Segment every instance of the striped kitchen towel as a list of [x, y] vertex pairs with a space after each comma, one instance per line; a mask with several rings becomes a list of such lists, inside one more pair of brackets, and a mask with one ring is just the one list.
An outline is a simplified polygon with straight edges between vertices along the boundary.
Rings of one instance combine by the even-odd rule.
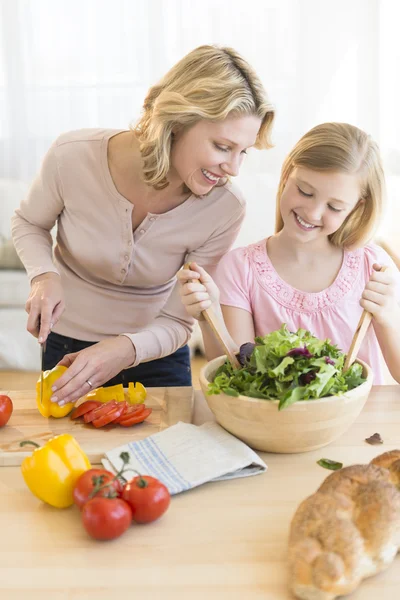
[[[268, 467], [253, 450], [214, 422], [208, 422], [200, 426], [180, 422], [167, 429], [141, 440], [124, 445], [107, 452], [102, 462], [105, 468], [116, 473], [122, 468], [121, 452], [128, 452], [130, 456], [129, 466], [143, 475], [150, 475], [162, 481], [167, 487], [172, 495], [194, 488], [206, 482], [251, 476], [265, 472]], [[124, 479], [134, 477], [136, 473], [127, 471]]]

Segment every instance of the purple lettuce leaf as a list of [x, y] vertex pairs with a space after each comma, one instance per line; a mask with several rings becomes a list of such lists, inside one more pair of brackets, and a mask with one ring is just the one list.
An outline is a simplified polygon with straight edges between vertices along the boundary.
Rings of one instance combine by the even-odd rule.
[[312, 382], [316, 377], [316, 375], [317, 371], [313, 370], [312, 370], [305, 373], [301, 374], [299, 378], [299, 382], [301, 386], [304, 386]]
[[248, 342], [241, 345], [238, 357], [239, 363], [243, 366], [245, 365], [248, 360], [249, 360], [254, 349], [256, 345], [256, 344], [249, 342]]
[[311, 354], [306, 346], [303, 347], [300, 347], [291, 349], [287, 354], [286, 356], [296, 357], [311, 358], [314, 356]]

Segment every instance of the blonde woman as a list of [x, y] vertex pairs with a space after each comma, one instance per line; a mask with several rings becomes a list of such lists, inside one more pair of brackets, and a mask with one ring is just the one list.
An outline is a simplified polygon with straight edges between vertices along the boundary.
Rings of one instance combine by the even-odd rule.
[[[384, 193], [384, 177], [378, 148], [368, 135], [354, 126], [340, 123], [327, 123], [315, 127], [301, 138], [284, 162], [277, 197], [276, 234], [245, 248], [232, 250], [219, 262], [214, 282], [205, 270], [193, 263], [190, 270], [182, 270], [179, 276], [182, 298], [190, 315], [199, 319], [201, 310], [214, 304], [219, 311], [220, 302], [227, 329], [238, 346], [277, 329], [285, 322], [292, 332], [301, 327], [323, 339], [327, 338], [347, 352], [363, 307], [373, 314], [373, 323], [359, 352], [359, 357], [373, 367], [375, 384], [383, 384], [383, 357], [393, 377], [400, 383], [400, 346], [398, 342], [400, 330], [400, 275], [392, 260], [381, 248], [369, 242], [381, 216]], [[205, 322], [201, 323], [208, 359], [221, 354]], [[391, 267], [386, 272], [379, 272], [383, 265]]]
[[[160, 82], [149, 90], [141, 119], [133, 129], [125, 131], [90, 129], [67, 133], [58, 138], [50, 149], [28, 195], [13, 218], [13, 240], [31, 281], [31, 290], [26, 306], [28, 317], [27, 329], [42, 342], [46, 341], [45, 368], [51, 368], [59, 362], [69, 368], [57, 382], [52, 400], [61, 405], [77, 399], [94, 387], [136, 381], [155, 386], [191, 384], [189, 352], [187, 345], [194, 322], [181, 305], [175, 274], [187, 259], [209, 268], [214, 267], [234, 242], [244, 217], [245, 202], [240, 192], [227, 178], [237, 175], [248, 147], [268, 148], [274, 112], [260, 81], [248, 63], [232, 49], [203, 45], [189, 53], [168, 72]], [[57, 243], [53, 255], [50, 229], [57, 223]]]

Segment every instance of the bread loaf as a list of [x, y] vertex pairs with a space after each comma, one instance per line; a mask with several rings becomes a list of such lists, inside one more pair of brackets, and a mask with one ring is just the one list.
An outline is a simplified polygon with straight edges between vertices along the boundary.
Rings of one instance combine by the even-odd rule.
[[389, 566], [400, 548], [400, 449], [381, 454], [366, 465], [356, 465], [344, 468], [329, 475], [324, 481], [317, 492], [301, 503], [292, 520], [289, 541], [289, 559], [290, 587], [296, 597], [302, 600], [332, 600], [338, 596], [351, 593], [358, 587], [362, 579], [375, 574]]

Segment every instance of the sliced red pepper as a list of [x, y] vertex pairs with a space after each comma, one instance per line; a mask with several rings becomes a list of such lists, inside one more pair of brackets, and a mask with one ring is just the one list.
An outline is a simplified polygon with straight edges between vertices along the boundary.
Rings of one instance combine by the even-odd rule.
[[118, 403], [114, 400], [113, 400], [101, 405], [89, 412], [84, 414], [84, 419], [85, 423], [89, 423], [103, 415], [113, 410]]
[[120, 419], [118, 423], [122, 426], [125, 427], [129, 427], [136, 424], [141, 423], [151, 414], [152, 410], [151, 408], [146, 408], [145, 410], [136, 415], [135, 414], [131, 416], [129, 415], [125, 416], [125, 418]]
[[126, 411], [127, 405], [126, 401], [122, 402], [118, 402], [116, 407], [107, 413], [100, 416], [100, 417], [93, 420], [92, 423], [96, 428], [100, 428], [113, 422], [117, 419], [122, 416], [125, 411]]
[[76, 419], [82, 416], [86, 413], [96, 408], [102, 404], [101, 402], [97, 401], [86, 401], [81, 404], [75, 408], [71, 414], [71, 419]]

